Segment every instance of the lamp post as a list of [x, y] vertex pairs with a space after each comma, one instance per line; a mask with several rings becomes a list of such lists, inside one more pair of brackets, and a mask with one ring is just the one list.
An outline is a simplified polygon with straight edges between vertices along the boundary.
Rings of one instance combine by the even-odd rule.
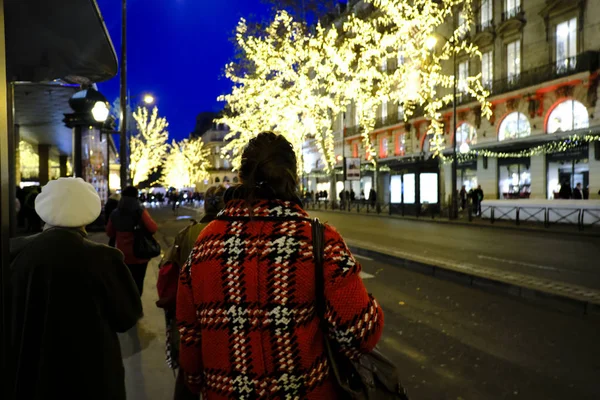
[[121, 49], [120, 72], [120, 106], [121, 118], [119, 155], [120, 163], [121, 190], [127, 186], [129, 180], [128, 165], [129, 167], [127, 148], [128, 143], [127, 136], [127, 64], [126, 60], [127, 50], [127, 0], [122, 0], [122, 38]]

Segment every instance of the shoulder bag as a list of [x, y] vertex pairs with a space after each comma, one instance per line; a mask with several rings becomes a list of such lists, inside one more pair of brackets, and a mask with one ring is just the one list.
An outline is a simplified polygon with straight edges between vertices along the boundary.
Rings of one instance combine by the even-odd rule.
[[352, 360], [340, 351], [338, 345], [328, 337], [325, 319], [326, 301], [325, 297], [324, 257], [325, 242], [324, 237], [324, 226], [315, 218], [312, 222], [313, 248], [313, 255], [315, 263], [316, 308], [324, 334], [325, 349], [331, 369], [339, 388], [339, 392], [343, 399], [355, 400], [408, 400], [407, 393], [400, 383], [398, 371], [393, 363], [379, 352], [377, 348], [366, 354], [361, 355], [356, 360]]
[[144, 210], [142, 210], [138, 216], [136, 225], [134, 227], [134, 237], [133, 252], [135, 257], [140, 259], [147, 260], [159, 256], [161, 252], [161, 249], [159, 244], [154, 237], [146, 228], [143, 222], [142, 217]]

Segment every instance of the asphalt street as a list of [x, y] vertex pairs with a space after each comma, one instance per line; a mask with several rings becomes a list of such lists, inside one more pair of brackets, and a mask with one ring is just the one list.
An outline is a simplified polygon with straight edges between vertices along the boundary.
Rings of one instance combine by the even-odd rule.
[[[365, 284], [383, 306], [385, 314], [385, 332], [379, 346], [399, 367], [402, 379], [412, 399], [530, 399], [598, 399], [600, 392], [600, 344], [600, 319], [573, 316], [535, 306], [510, 297], [493, 294], [406, 270], [360, 256]], [[165, 389], [172, 386], [173, 377], [164, 365], [164, 321], [160, 312], [148, 310], [141, 324], [143, 331], [139, 356], [133, 357], [128, 368], [129, 399], [164, 399]], [[463, 240], [470, 241], [478, 238], [460, 229], [449, 239], [443, 225], [417, 223], [412, 232], [402, 224], [403, 232], [386, 232], [370, 223], [374, 218], [355, 220], [320, 214], [321, 218], [336, 225], [344, 236], [359, 232], [383, 243], [412, 243], [415, 249], [422, 248], [420, 237], [446, 242], [443, 248], [450, 249]], [[534, 235], [526, 238], [514, 232], [501, 232], [495, 241], [484, 232], [477, 241], [494, 250], [478, 250], [480, 245], [465, 244], [461, 247], [474, 253], [494, 255], [504, 247], [512, 251], [513, 259], [522, 260], [516, 255], [528, 253], [527, 248], [518, 242], [527, 240], [536, 249], [541, 261], [529, 256], [523, 262], [547, 264], [556, 258], [547, 255], [553, 247], [560, 254], [564, 239], [552, 236]], [[194, 212], [182, 209], [177, 217], [169, 208], [150, 211], [159, 223], [159, 238], [169, 244], [177, 232], [187, 223]], [[155, 300], [156, 262], [149, 273], [143, 298], [145, 308], [152, 307]], [[585, 237], [572, 241], [567, 238], [565, 248], [578, 247], [580, 251], [589, 250], [593, 243], [586, 243]], [[396, 221], [381, 220], [379, 225], [396, 226]], [[497, 242], [508, 239], [510, 244], [501, 245]], [[574, 258], [575, 251], [567, 251]], [[557, 257], [564, 261], [570, 257]]]
[[422, 257], [447, 260], [459, 264], [467, 264], [476, 267], [492, 268], [596, 289], [600, 289], [600, 238], [596, 237], [533, 231], [483, 228], [479, 227], [386, 218], [328, 212], [311, 212], [311, 215], [331, 224], [349, 241], [367, 242], [385, 248], [395, 249]]

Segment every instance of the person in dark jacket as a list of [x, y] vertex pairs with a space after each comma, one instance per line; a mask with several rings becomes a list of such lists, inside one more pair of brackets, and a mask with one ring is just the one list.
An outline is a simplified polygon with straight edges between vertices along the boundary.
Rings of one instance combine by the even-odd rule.
[[101, 202], [93, 186], [78, 178], [61, 178], [47, 184], [35, 200], [36, 210], [46, 225], [43, 232], [32, 236], [12, 239], [10, 249], [11, 287], [10, 294], [12, 302], [9, 363], [12, 371], [9, 398], [17, 400], [58, 399], [124, 400], [126, 396], [122, 357], [117, 332], [125, 332], [136, 324], [141, 315], [142, 308], [135, 284], [120, 252], [112, 248], [88, 240], [85, 226], [95, 221], [100, 214]]
[[372, 208], [375, 208], [377, 201], [377, 194], [373, 187], [372, 189], [371, 187], [369, 194], [369, 202]]
[[559, 191], [559, 198], [567, 200], [572, 198], [572, 190], [570, 184], [567, 182], [563, 182]]
[[459, 195], [459, 196], [461, 203], [461, 209], [464, 210], [466, 209], [468, 195], [465, 184], [461, 188]]
[[[205, 227], [216, 218], [218, 212], [224, 208], [224, 201], [226, 189], [223, 185], [210, 187], [206, 192], [204, 206], [204, 214], [198, 223], [194, 222], [179, 232], [174, 241], [172, 247], [168, 249], [161, 263], [157, 285], [159, 292], [159, 299], [155, 304], [160, 308], [164, 308], [166, 323], [166, 356], [167, 364], [173, 369], [177, 369], [179, 365], [179, 351], [180, 339], [175, 317], [176, 307], [177, 284], [180, 270], [186, 262], [200, 234]], [[184, 383], [183, 373], [179, 370], [176, 381], [174, 399], [177, 400], [198, 399], [198, 395], [192, 393]], [[173, 284], [172, 288], [166, 287]]]
[[127, 187], [122, 192], [122, 196], [117, 208], [111, 215], [108, 223], [106, 227], [106, 231], [109, 237], [116, 239], [116, 248], [122, 251], [124, 255], [125, 262], [129, 268], [138, 288], [140, 296], [142, 295], [144, 282], [149, 259], [138, 259], [134, 253], [134, 229], [136, 225], [140, 224], [144, 226], [148, 232], [154, 234], [158, 228], [156, 223], [149, 214], [147, 210], [143, 208], [138, 199], [138, 190], [134, 187]]
[[[109, 220], [112, 213], [118, 206], [119, 202], [121, 198], [121, 195], [117, 193], [113, 193], [108, 199], [105, 205], [104, 210], [105, 226], [108, 225]], [[114, 247], [116, 243], [116, 238], [109, 238], [109, 246]]]
[[583, 196], [582, 185], [581, 183], [577, 183], [575, 189], [573, 189], [572, 196], [573, 199], [579, 200], [583, 200]]

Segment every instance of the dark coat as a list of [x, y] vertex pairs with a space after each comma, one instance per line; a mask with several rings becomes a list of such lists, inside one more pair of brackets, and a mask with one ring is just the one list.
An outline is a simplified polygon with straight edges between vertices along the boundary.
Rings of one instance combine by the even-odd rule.
[[15, 366], [15, 373], [13, 391], [16, 400], [59, 399], [125, 400], [126, 396], [122, 358], [117, 332], [124, 332], [134, 326], [142, 314], [142, 307], [136, 286], [120, 252], [112, 248], [89, 241], [83, 231], [55, 228], [37, 235], [11, 240], [11, 290], [12, 304], [10, 341], [12, 353], [9, 365]]

